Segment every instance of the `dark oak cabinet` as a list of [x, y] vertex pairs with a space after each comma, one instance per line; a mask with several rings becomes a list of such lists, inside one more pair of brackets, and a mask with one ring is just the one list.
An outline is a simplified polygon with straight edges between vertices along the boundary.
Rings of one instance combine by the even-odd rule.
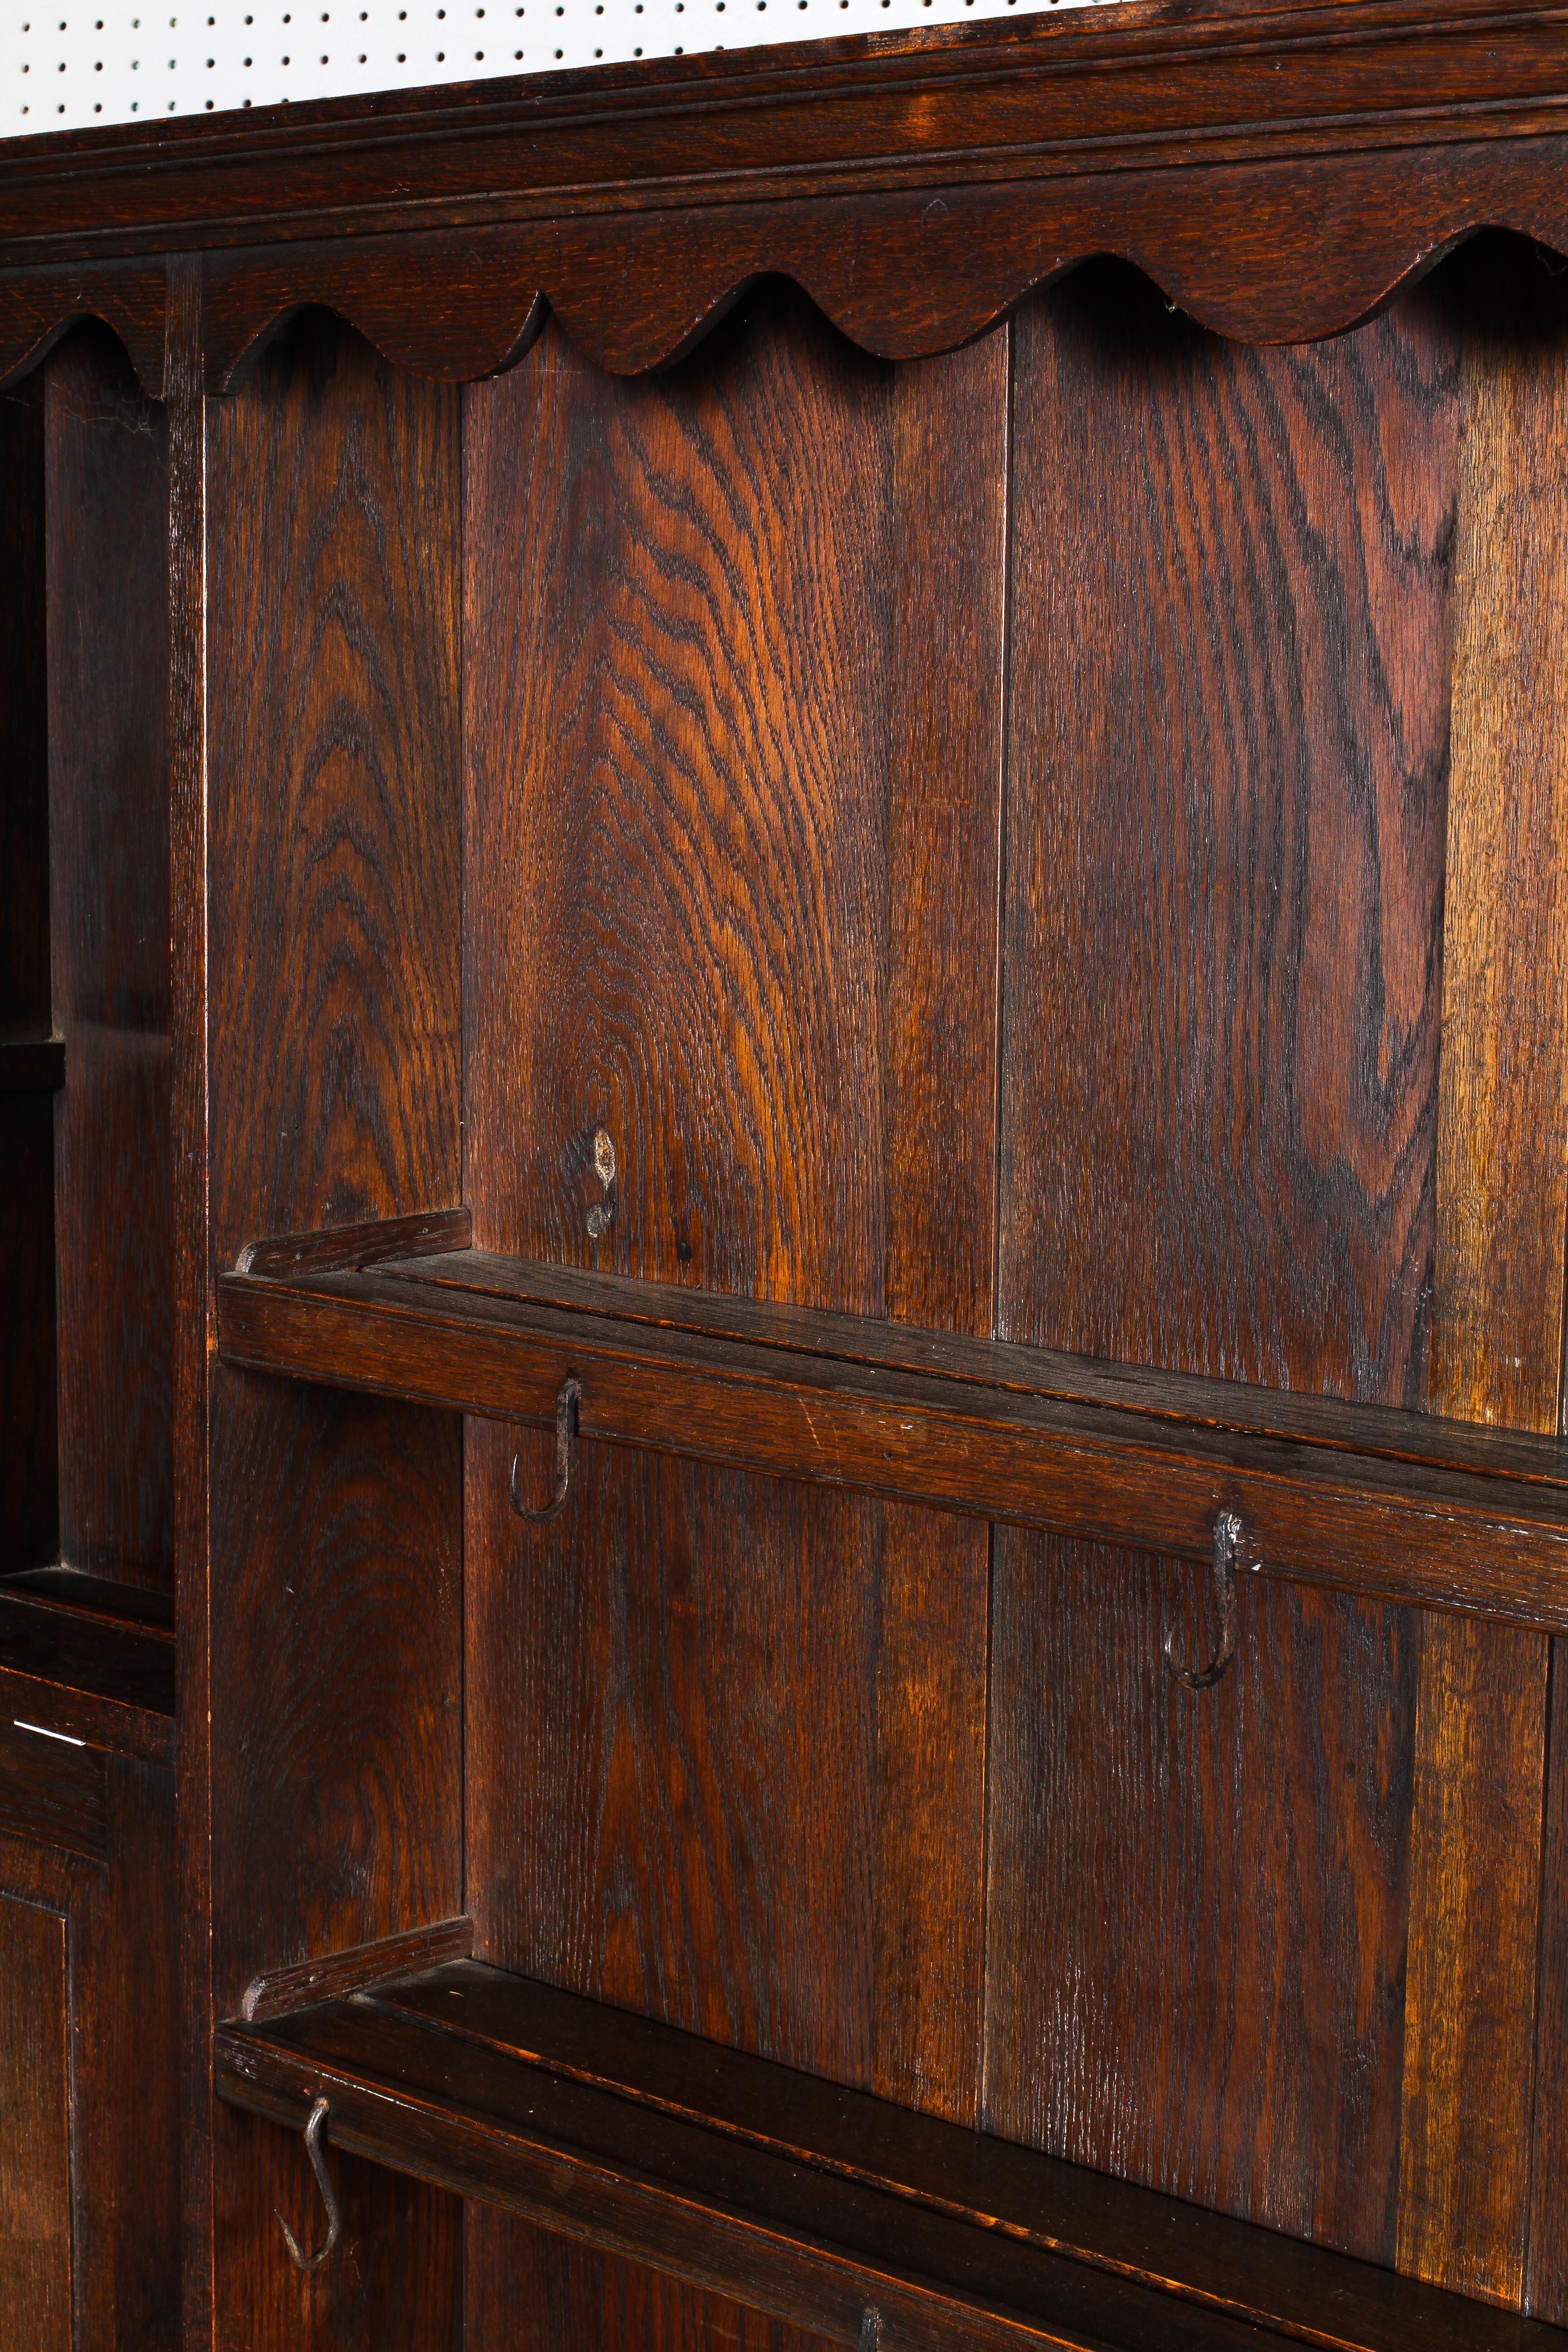
[[0, 2346], [4, 2352], [788, 2352], [1552, 2349], [1568, 2325], [1568, 1453], [1563, 1432], [1568, 1094], [1568, 39], [1555, 11], [1474, 0], [1199, 8], [1127, 7], [0, 146]]

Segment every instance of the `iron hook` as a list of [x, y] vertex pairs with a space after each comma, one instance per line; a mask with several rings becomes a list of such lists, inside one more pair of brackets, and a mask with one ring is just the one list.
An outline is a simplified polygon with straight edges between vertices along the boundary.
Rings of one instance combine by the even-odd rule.
[[859, 2333], [858, 2352], [878, 2352], [883, 2342], [884, 2325], [882, 2315], [876, 2306], [868, 2305], [864, 2308]]
[[1206, 1666], [1194, 1669], [1179, 1663], [1174, 1654], [1174, 1628], [1167, 1631], [1163, 1652], [1170, 1670], [1184, 1685], [1194, 1692], [1217, 1684], [1232, 1660], [1236, 1647], [1237, 1618], [1235, 1574], [1237, 1552], [1243, 1534], [1243, 1523], [1236, 1511], [1224, 1511], [1215, 1517], [1213, 1538], [1213, 1568], [1215, 1601], [1220, 1621], [1220, 1638], [1215, 1655]]
[[562, 1383], [556, 1399], [555, 1423], [555, 1477], [551, 1501], [542, 1508], [530, 1507], [521, 1498], [518, 1480], [519, 1456], [513, 1455], [508, 1489], [511, 1507], [521, 1518], [540, 1526], [554, 1519], [563, 1508], [569, 1494], [574, 1447], [577, 1433], [578, 1406], [583, 1390], [577, 1377], [569, 1375]]
[[284, 2216], [275, 2209], [275, 2217], [280, 2224], [291, 2262], [300, 2273], [313, 2273], [323, 2266], [336, 2249], [341, 2232], [341, 2213], [321, 2149], [321, 2142], [329, 2112], [329, 2103], [323, 2095], [316, 2099], [304, 2132], [305, 2146], [328, 2218], [329, 2228], [325, 2241], [313, 2254], [305, 2255]]

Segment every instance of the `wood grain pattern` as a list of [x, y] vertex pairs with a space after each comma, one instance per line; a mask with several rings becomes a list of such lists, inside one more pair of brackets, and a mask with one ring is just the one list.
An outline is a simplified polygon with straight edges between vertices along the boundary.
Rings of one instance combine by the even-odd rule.
[[[0, 816], [0, 1028], [33, 1037], [48, 1034], [51, 1023], [47, 842], [47, 721], [46, 676], [44, 385], [37, 380], [0, 398], [0, 704], [4, 763]], [[8, 1207], [0, 1225], [0, 1570], [26, 1567], [55, 1556], [58, 1545], [57, 1393], [54, 1288], [52, 1105], [47, 1097], [29, 1095], [0, 1100], [0, 1194]]]
[[211, 2032], [215, 2015], [211, 1964], [212, 1843], [209, 1474], [208, 876], [206, 551], [206, 408], [203, 390], [203, 293], [200, 264], [175, 258], [167, 270], [166, 418], [169, 464], [169, 651], [167, 704], [171, 916], [171, 1066], [173, 1361], [172, 1496], [175, 1579], [177, 1683], [183, 1701], [176, 1727], [179, 1817], [177, 1949], [179, 2285], [182, 2341], [201, 2350], [211, 2342], [214, 2285]]
[[[1466, 430], [1460, 481], [1444, 958], [1436, 1286], [1428, 1402], [1436, 1412], [1525, 1429], [1558, 1427], [1568, 1181], [1568, 940], [1562, 830], [1568, 814], [1568, 766], [1559, 739], [1568, 713], [1558, 652], [1568, 601], [1559, 544], [1563, 505], [1556, 455], [1568, 414], [1563, 302], [1503, 247], [1464, 257]], [[1398, 2252], [1403, 2268], [1511, 2305], [1522, 2295], [1529, 2221], [1547, 1685], [1546, 1643], [1497, 1628], [1461, 1633], [1430, 1620], [1424, 1630], [1418, 1711]], [[1539, 2293], [1548, 2305], [1562, 2294], [1542, 2267]]]
[[[300, 2127], [319, 2088], [330, 2104], [335, 2144], [704, 2287], [847, 2346], [862, 2346], [868, 2305], [884, 2317], [887, 2339], [913, 2352], [977, 2352], [1048, 2344], [1130, 2352], [1310, 2343], [1328, 2352], [1546, 2352], [1554, 2332], [1415, 2281], [1089, 2172], [476, 1962], [460, 1962], [363, 1997], [315, 2006], [262, 2026], [226, 2023], [216, 2036], [216, 2081], [223, 2100]], [[551, 2314], [560, 2340], [605, 2340], [587, 2314], [561, 2310]], [[554, 2264], [546, 2274], [563, 2300], [573, 2284]]]
[[[868, 1307], [881, 1290], [880, 882], [885, 819], [889, 389], [884, 374], [841, 351], [798, 302], [758, 304], [679, 376], [625, 389], [592, 373], [551, 330], [518, 373], [468, 404], [467, 436], [467, 1174], [477, 1239], [713, 1286]], [[586, 1451], [576, 1506], [542, 1540], [520, 1529], [506, 1503], [508, 1433], [471, 1426], [468, 1450], [469, 1872], [479, 1949], [563, 1982], [854, 2081], [869, 2066], [877, 1517], [872, 1507], [684, 1466]], [[614, 1183], [594, 1171], [597, 1128], [614, 1139]]]
[[0, 2344], [6, 2352], [71, 2352], [71, 2214], [66, 1921], [58, 1915], [0, 1895], [0, 2114], [5, 2124], [0, 2137]]
[[[1240, 353], [1211, 341], [1110, 268], [1018, 321], [1000, 1315], [1005, 1334], [1186, 1370], [1390, 1401], [1420, 1402], [1431, 1264], [1449, 583], [1458, 411], [1452, 345], [1423, 298], [1323, 352]], [[1213, 1634], [1194, 1576], [999, 1534], [994, 1596], [987, 2116], [995, 2126], [1079, 2159], [1386, 2262], [1393, 2253], [1415, 1628], [1397, 1612], [1252, 1586], [1243, 1594], [1238, 1663], [1211, 1696], [1180, 1691], [1159, 1656], [1167, 1623], [1194, 1658]]]
[[[175, 1943], [174, 1782], [171, 1774], [119, 1759], [93, 1759], [101, 1840], [90, 1857], [35, 1841], [26, 1813], [0, 1786], [0, 1906], [16, 1902], [53, 1914], [65, 1929], [70, 2124], [63, 2221], [71, 2255], [66, 2340], [79, 2352], [116, 2352], [120, 2346], [178, 2352], [179, 2237], [177, 2011], [172, 1990]], [[72, 1751], [36, 1739], [44, 1784]], [[8, 2296], [0, 2317], [0, 2336], [16, 2305]], [[35, 2143], [47, 2176], [50, 2152]], [[9, 2232], [0, 2230], [0, 2268]]]
[[[886, 1315], [922, 1326], [988, 1336], [993, 1321], [995, 1229], [997, 992], [1010, 341], [1004, 331], [952, 358], [899, 370], [894, 384], [892, 478], [897, 555], [893, 584], [885, 1043]], [[970, 2123], [978, 2117], [984, 1969], [984, 1873], [990, 1532], [976, 1522], [897, 1506], [883, 1511], [879, 1680], [872, 2087], [883, 2095]]]
[[[329, 322], [310, 320], [208, 430], [212, 1249], [223, 1264], [254, 1234], [439, 1207], [456, 1199], [458, 1176], [457, 505], [458, 420], [455, 394], [409, 385]], [[461, 1908], [459, 1429], [454, 1419], [288, 1392], [230, 1375], [215, 1384], [211, 1412], [212, 2003], [232, 2014], [257, 1972], [447, 1917]], [[437, 2347], [458, 2328], [456, 2212], [438, 2199], [365, 2179], [356, 2196], [356, 2256], [302, 2288], [289, 2264], [272, 2207], [305, 2210], [301, 2156], [261, 2133], [228, 2132], [216, 2143], [216, 2342], [284, 2346], [393, 2341]]]
[[27, 1725], [0, 1724], [0, 1814], [11, 1833], [101, 1863], [108, 1856], [107, 1759], [97, 1751], [65, 1744]]
[[579, 1436], [1171, 1555], [1209, 1568], [1217, 1514], [1242, 1515], [1247, 1573], [1555, 1631], [1568, 1627], [1568, 1448], [1560, 1438], [1478, 1431], [1423, 1414], [1100, 1362], [1012, 1343], [991, 1342], [468, 1250], [376, 1267], [286, 1278], [222, 1275], [217, 1285], [219, 1356], [234, 1366], [552, 1431], [563, 1382], [576, 1381]]
[[[921, 1020], [925, 946], [961, 958], [922, 820], [940, 794], [948, 849], [994, 892], [1001, 655], [997, 576], [1006, 347], [894, 381], [847, 352], [793, 295], [752, 301], [696, 362], [658, 384], [622, 388], [591, 373], [552, 329], [513, 377], [467, 408], [468, 871], [467, 925], [468, 1192], [479, 1240], [689, 1284], [877, 1313], [891, 1278], [907, 1314], [989, 1318], [993, 1062], [963, 1017], [994, 986], [994, 967], [952, 972], [938, 1034]], [[574, 1507], [547, 1539], [521, 1531], [503, 1499], [515, 1434], [470, 1424], [468, 1471], [470, 1888], [483, 1948], [563, 1981], [847, 2080], [897, 2079], [915, 2099], [973, 2112], [980, 1885], [963, 1829], [982, 1818], [985, 1539], [973, 1531], [708, 1469], [585, 1449]], [[931, 1249], [933, 1139], [973, 1117], [969, 1256], [954, 1270]], [[637, 2288], [668, 2340], [737, 2341], [734, 2313]], [[469, 2315], [482, 2328], [506, 2259], [490, 2238], [472, 2248]], [[963, 415], [973, 427], [961, 467], [941, 478], [942, 428]], [[588, 2267], [579, 2284], [588, 2331], [605, 2273]], [[972, 488], [995, 524], [967, 541]], [[889, 1128], [884, 1057], [906, 1097]], [[542, 1474], [542, 1447], [522, 1437], [523, 1474]], [[595, 1160], [599, 1129], [614, 1146], [614, 1180]], [[924, 764], [939, 739], [949, 764], [937, 781]], [[884, 1007], [900, 989], [899, 1044]]]
[[[784, 271], [807, 287], [843, 330], [889, 357], [957, 346], [1064, 268], [1110, 249], [1148, 267], [1170, 297], [1218, 330], [1260, 338], [1326, 335], [1367, 319], [1404, 279], [1481, 222], [1501, 223], [1564, 247], [1560, 33], [1552, 8], [1510, 0], [1363, 0], [1350, 19], [1341, 5], [1136, 5], [1114, 18], [1039, 16], [742, 55], [676, 58], [452, 92], [405, 92], [33, 141], [0, 172], [0, 256], [14, 266], [0, 368], [16, 368], [79, 309], [107, 309], [135, 342], [148, 289], [121, 282], [106, 258], [213, 249], [216, 383], [255, 336], [302, 301], [341, 306], [400, 363], [470, 374], [504, 363], [549, 307], [591, 358], [633, 371], [678, 358], [756, 276]], [[374, 233], [416, 239], [405, 268], [374, 245]]]
[[53, 355], [47, 373], [51, 934], [55, 1017], [69, 1045], [69, 1076], [55, 1120], [61, 1557], [83, 1571], [172, 1590], [171, 1014], [166, 690], [168, 647], [167, 448], [163, 415], [139, 391], [120, 347], [105, 331], [81, 331]]
[[465, 2265], [471, 2311], [466, 2352], [555, 2352], [560, 2345], [637, 2346], [644, 2352], [825, 2352], [826, 2339], [632, 2262], [530, 2224], [515, 2215], [472, 2201], [465, 2207]]

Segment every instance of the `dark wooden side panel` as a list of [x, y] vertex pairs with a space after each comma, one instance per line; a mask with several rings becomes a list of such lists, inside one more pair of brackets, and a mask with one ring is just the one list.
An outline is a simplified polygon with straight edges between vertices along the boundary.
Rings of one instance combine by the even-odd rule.
[[[792, 292], [763, 289], [692, 362], [652, 383], [595, 376], [552, 329], [514, 375], [469, 394], [466, 415], [467, 1183], [478, 1244], [721, 1289], [984, 1329], [989, 1322], [995, 1080], [994, 908], [998, 833], [1005, 338], [904, 379], [851, 352]], [[486, 1956], [834, 2076], [971, 2116], [977, 2099], [986, 1558], [984, 1530], [704, 1467], [584, 1448], [574, 1501], [547, 1531], [524, 1528], [506, 1501], [512, 1453], [525, 1496], [548, 1490], [544, 1442], [471, 1423], [467, 1455], [469, 1902]], [[489, 2220], [470, 2225], [469, 2324], [496, 2329], [514, 2269], [530, 2297], [548, 2266], [584, 2341], [752, 2344], [734, 2311], [535, 2247]], [[950, 1207], [964, 1215], [967, 1250], [951, 1267], [930, 1237]]]
[[[1422, 1402], [1432, 1254], [1450, 567], [1459, 408], [1453, 341], [1423, 295], [1341, 343], [1296, 352], [1251, 352], [1201, 334], [1126, 272], [1106, 266], [1017, 320], [1000, 1297], [1003, 1334], [1132, 1360], [1392, 1402]], [[1243, 1588], [1237, 1663], [1212, 1692], [1179, 1687], [1160, 1657], [1165, 1631], [1196, 1662], [1215, 1633], [1203, 1576], [1157, 1560], [999, 1533], [994, 1595], [986, 2119], [1067, 2157], [1386, 2262], [1394, 2256], [1416, 1625], [1405, 1614], [1286, 1589]]]
[[[256, 1234], [450, 1205], [458, 1196], [458, 394], [399, 376], [333, 322], [307, 318], [233, 403], [208, 412], [212, 1236], [217, 1265]], [[413, 1927], [462, 1907], [460, 1426], [451, 1420], [224, 1373], [213, 1381], [211, 1587], [213, 1977], [217, 2014], [233, 2014], [257, 1972]], [[272, 2209], [307, 2220], [315, 2194], [299, 2140], [219, 2117], [216, 2148], [216, 2338], [221, 2345], [419, 2352], [456, 2340], [458, 2213], [440, 2198], [365, 2177], [354, 2189], [355, 2255], [307, 2280], [290, 2270]]]
[[71, 2298], [72, 2257], [66, 1919], [59, 1914], [0, 1893], [0, 2352], [72, 2352]]
[[[47, 1034], [50, 1019], [47, 837], [47, 719], [46, 686], [44, 384], [41, 373], [0, 396], [0, 1034]], [[52, 1100], [47, 1093], [0, 1096], [0, 1571], [55, 1558], [58, 1544], [54, 1276], [52, 1237]]]
[[[1449, 274], [1463, 336], [1466, 409], [1456, 563], [1452, 765], [1447, 824], [1436, 1249], [1430, 1407], [1465, 1420], [1548, 1431], [1558, 1427], [1568, 1181], [1568, 682], [1562, 656], [1568, 610], [1562, 453], [1568, 419], [1568, 304], [1534, 254], [1497, 239], [1461, 257]], [[1546, 2316], [1565, 2318], [1561, 2113], [1568, 2059], [1563, 2037], [1563, 1897], [1555, 1873], [1542, 1881], [1550, 1645], [1537, 1635], [1430, 1617], [1425, 1622], [1418, 1706], [1398, 2256], [1402, 2267], [1447, 2285], [1516, 2305], [1528, 2293]], [[1541, 2084], [1534, 2067], [1538, 1963], [1543, 1999]]]
[[73, 335], [47, 363], [48, 625], [51, 940], [56, 1024], [67, 1041], [67, 1083], [58, 1101], [55, 1129], [61, 1555], [72, 1567], [139, 1585], [172, 1590], [172, 1210], [167, 682], [168, 610], [167, 446], [163, 411], [142, 396], [118, 341], [102, 329]]
[[[0, 1789], [0, 1919], [28, 1905], [53, 1915], [65, 1958], [63, 2023], [68, 2071], [68, 2141], [57, 2148], [47, 2128], [29, 2133], [5, 2097], [0, 2177], [12, 2161], [36, 2197], [59, 2200], [53, 2240], [23, 2244], [45, 2282], [56, 2249], [69, 2265], [63, 2333], [6, 2334], [18, 2308], [5, 2263], [14, 2242], [7, 2215], [0, 2218], [0, 2345], [70, 2345], [75, 2352], [177, 2352], [179, 2305], [176, 2010], [173, 1988], [176, 1931], [174, 1875], [174, 1777], [165, 1769], [94, 1756], [90, 1793], [78, 1780], [75, 1821], [66, 1801], [77, 1752], [33, 1737], [29, 1759], [14, 1754]], [[0, 2011], [0, 2074], [4, 2074], [18, 2021], [7, 2000]], [[91, 1846], [80, 1836], [82, 1799], [91, 1793]], [[19, 2303], [24, 2320], [38, 2318], [26, 2289]], [[55, 1782], [55, 1804], [35, 1801]]]

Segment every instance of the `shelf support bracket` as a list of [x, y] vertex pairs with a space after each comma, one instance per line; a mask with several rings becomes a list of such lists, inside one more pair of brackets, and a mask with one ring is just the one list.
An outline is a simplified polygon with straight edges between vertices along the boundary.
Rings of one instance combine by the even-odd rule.
[[1174, 1654], [1174, 1628], [1167, 1631], [1163, 1652], [1171, 1673], [1188, 1689], [1195, 1691], [1210, 1687], [1219, 1681], [1232, 1661], [1236, 1647], [1237, 1618], [1235, 1575], [1237, 1550], [1243, 1533], [1243, 1522], [1235, 1511], [1224, 1511], [1215, 1517], [1213, 1539], [1213, 1569], [1215, 1594], [1220, 1626], [1219, 1643], [1213, 1657], [1205, 1667], [1190, 1667], [1180, 1664]]
[[555, 1477], [551, 1501], [541, 1508], [531, 1507], [521, 1501], [519, 1486], [519, 1456], [513, 1455], [509, 1482], [510, 1506], [520, 1517], [534, 1525], [547, 1524], [558, 1516], [568, 1500], [577, 1429], [578, 1407], [582, 1392], [581, 1382], [570, 1374], [562, 1383], [557, 1395], [555, 1416]]
[[289, 2258], [298, 2270], [310, 2274], [322, 2267], [336, 2250], [341, 2233], [341, 2212], [321, 2153], [321, 2143], [329, 2112], [329, 2103], [325, 2097], [317, 2097], [305, 2129], [305, 2146], [326, 2212], [329, 2225], [326, 2239], [313, 2254], [305, 2254], [283, 2215], [275, 2209], [275, 2217], [281, 2226]]

